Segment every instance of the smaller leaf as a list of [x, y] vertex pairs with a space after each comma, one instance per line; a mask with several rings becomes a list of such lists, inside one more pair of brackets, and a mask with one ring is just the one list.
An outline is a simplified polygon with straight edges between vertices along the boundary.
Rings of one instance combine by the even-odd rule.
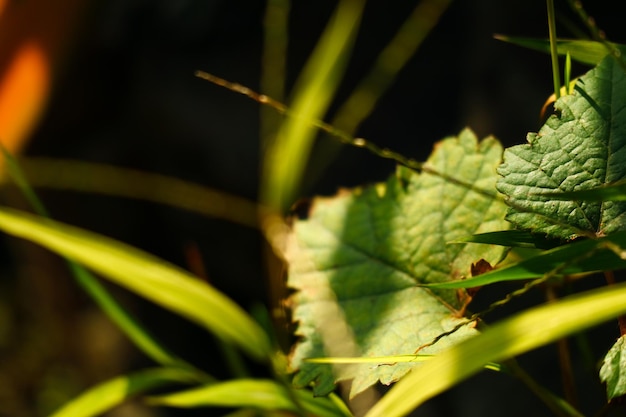
[[[601, 42], [586, 40], [561, 39], [557, 41], [557, 53], [564, 56], [569, 54], [572, 59], [584, 64], [592, 65], [597, 65], [609, 52], [606, 46]], [[511, 37], [504, 35], [494, 35], [496, 39], [511, 43], [516, 45], [543, 52], [550, 53], [550, 45], [549, 40], [544, 39], [517, 37]], [[626, 51], [626, 45], [612, 44], [622, 51]]]
[[561, 275], [571, 274], [582, 274], [626, 268], [626, 252], [621, 248], [626, 248], [626, 232], [617, 232], [610, 236], [597, 239], [582, 240], [542, 252], [538, 255], [510, 265], [500, 269], [496, 269], [480, 275], [466, 279], [425, 285], [426, 287], [447, 289], [470, 288], [492, 284], [498, 282], [537, 278], [549, 273], [557, 272]]
[[175, 384], [197, 382], [199, 378], [198, 374], [177, 368], [155, 368], [141, 371], [130, 375], [121, 376], [102, 383], [92, 388], [68, 403], [54, 413], [49, 417], [87, 417], [101, 414], [124, 402], [127, 398], [154, 388]]
[[608, 352], [599, 373], [601, 381], [606, 383], [608, 401], [609, 400], [626, 394], [626, 336], [621, 336]]
[[347, 410], [338, 406], [326, 397], [314, 397], [312, 392], [308, 390], [294, 390], [290, 393], [286, 387], [272, 380], [252, 379], [239, 379], [208, 385], [176, 393], [148, 398], [150, 404], [183, 408], [202, 407], [223, 407], [252, 408], [264, 410], [283, 410], [297, 412], [302, 410], [294, 403], [293, 398], [297, 400], [302, 409], [312, 415], [328, 417], [343, 417], [351, 415]]

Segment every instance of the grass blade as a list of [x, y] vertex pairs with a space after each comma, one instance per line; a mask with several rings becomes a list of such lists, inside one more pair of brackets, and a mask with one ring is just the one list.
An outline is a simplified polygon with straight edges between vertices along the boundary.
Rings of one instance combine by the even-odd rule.
[[[611, 51], [602, 42], [589, 40], [558, 39], [556, 44], [557, 46], [557, 51], [559, 55], [565, 55], [569, 53], [572, 59], [581, 63], [593, 66], [597, 65]], [[515, 44], [516, 45], [543, 52], [550, 53], [550, 41], [543, 39], [539, 39], [519, 37], [511, 37], [503, 35], [495, 35], [496, 39]], [[612, 47], [622, 50], [626, 49], [625, 45], [611, 44]]]
[[0, 229], [12, 235], [27, 239], [82, 264], [118, 284], [166, 308], [199, 324], [226, 341], [235, 344], [256, 359], [267, 360], [271, 354], [270, 344], [266, 335], [257, 323], [242, 309], [230, 299], [184, 270], [137, 249], [114, 240], [67, 225], [41, 218], [9, 208], [0, 208]]
[[538, 255], [500, 269], [495, 269], [489, 272], [463, 280], [453, 281], [442, 283], [424, 285], [433, 288], [469, 288], [491, 284], [497, 282], [537, 278], [549, 273], [570, 274], [580, 274], [620, 269], [626, 268], [626, 254], [622, 248], [626, 246], [626, 232], [618, 232], [604, 238], [584, 240], [557, 247], [543, 252]]
[[[68, 266], [78, 284], [87, 292], [103, 311], [135, 345], [143, 352], [158, 363], [169, 366], [177, 366], [191, 368], [191, 366], [162, 347], [131, 315], [126, 312], [91, 273], [79, 264], [68, 260]], [[7, 172], [35, 211], [42, 217], [50, 217], [45, 207], [32, 188], [23, 171], [21, 166], [11, 154], [0, 144], [0, 148], [7, 164]]]
[[86, 417], [99, 415], [120, 404], [130, 397], [154, 388], [175, 384], [198, 382], [197, 376], [191, 372], [176, 368], [155, 368], [141, 371], [133, 374], [121, 376], [102, 383], [90, 389], [71, 401], [63, 405], [60, 409], [53, 413], [50, 417]]
[[[278, 410], [297, 412], [302, 411], [292, 400], [287, 388], [272, 380], [254, 379], [238, 379], [219, 383], [213, 384], [165, 395], [148, 398], [149, 404], [183, 408], [202, 407], [233, 407], [252, 408], [271, 411]], [[314, 397], [310, 390], [293, 390], [293, 393], [304, 410], [311, 415], [323, 417], [340, 417], [351, 416], [347, 409], [337, 406], [327, 397]]]
[[310, 121], [322, 119], [326, 111], [342, 76], [352, 44], [358, 29], [362, 12], [365, 4], [365, 0], [342, 0], [338, 5], [316, 48], [311, 55], [294, 89], [294, 99], [291, 107], [294, 117], [286, 119], [276, 138], [268, 149], [263, 162], [263, 177], [261, 186], [263, 202], [281, 211], [290, 205], [303, 174], [316, 131], [310, 127]]
[[452, 347], [410, 374], [400, 381], [367, 413], [365, 417], [397, 417], [405, 415], [428, 399], [444, 391], [481, 370], [489, 362], [499, 362], [552, 342], [569, 335], [626, 313], [626, 283], [592, 291], [565, 298], [558, 302], [528, 310], [493, 326], [480, 335]]

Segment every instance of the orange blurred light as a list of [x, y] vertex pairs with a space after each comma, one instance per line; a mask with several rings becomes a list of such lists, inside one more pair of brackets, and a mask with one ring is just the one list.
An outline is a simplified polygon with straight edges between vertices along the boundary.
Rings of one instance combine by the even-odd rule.
[[[32, 129], [36, 124], [37, 120], [43, 109], [50, 85], [50, 72], [49, 63], [41, 46], [35, 42], [27, 40], [21, 43], [0, 79], [0, 140], [10, 153], [15, 153], [19, 150]], [[2, 0], [0, 0], [0, 8], [2, 5]]]

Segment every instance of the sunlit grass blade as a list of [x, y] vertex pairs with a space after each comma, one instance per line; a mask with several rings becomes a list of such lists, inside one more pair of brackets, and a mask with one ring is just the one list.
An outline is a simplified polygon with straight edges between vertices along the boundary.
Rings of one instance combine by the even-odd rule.
[[486, 363], [499, 362], [544, 345], [626, 313], [626, 283], [567, 297], [557, 302], [528, 310], [494, 325], [478, 336], [469, 339], [445, 351], [402, 379], [367, 413], [365, 417], [395, 417], [404, 416], [424, 402], [483, 369]]
[[[572, 59], [583, 64], [596, 65], [610, 52], [604, 44], [598, 41], [566, 39], [559, 39], [557, 42], [557, 53], [564, 56], [569, 53]], [[516, 37], [512, 37], [504, 35], [495, 35], [496, 39], [512, 43], [516, 45], [543, 52], [550, 53], [550, 44], [549, 40], [532, 38]], [[626, 52], [626, 45], [611, 44], [621, 50]]]
[[626, 253], [622, 248], [626, 248], [626, 232], [618, 232], [604, 238], [584, 240], [557, 247], [543, 252], [536, 256], [524, 260], [520, 262], [473, 277], [462, 280], [425, 285], [434, 288], [469, 288], [491, 284], [497, 282], [537, 278], [549, 273], [557, 272], [561, 275], [568, 274], [580, 274], [620, 269], [626, 268]]
[[565, 94], [571, 94], [573, 90], [573, 87], [571, 82], [572, 78], [571, 69], [571, 55], [569, 51], [567, 51], [565, 59], [564, 76], [564, 86], [566, 90]]
[[365, 0], [343, 0], [340, 1], [319, 42], [308, 61], [294, 88], [292, 105], [290, 106], [294, 116], [286, 119], [279, 131], [276, 138], [266, 152], [263, 163], [263, 175], [261, 187], [262, 201], [280, 212], [293, 203], [293, 199], [301, 180], [309, 153], [317, 130], [311, 128], [310, 122], [323, 118], [343, 74], [360, 21], [361, 15], [365, 4]]
[[121, 404], [128, 398], [155, 388], [183, 384], [188, 384], [198, 382], [198, 376], [192, 372], [176, 368], [155, 368], [141, 371], [133, 374], [117, 377], [102, 383], [90, 389], [71, 401], [65, 404], [49, 417], [87, 417], [99, 415]]
[[[430, 360], [437, 355], [406, 354], [408, 355], [378, 356], [380, 357], [327, 357], [306, 359], [306, 362], [325, 364], [358, 364], [369, 363], [373, 365], [383, 365], [404, 362], [421, 362]], [[485, 369], [496, 371], [502, 371], [503, 367], [501, 364], [490, 362], [485, 365]]]
[[[92, 274], [80, 265], [68, 260], [68, 266], [79, 285], [87, 292], [103, 311], [127, 336], [138, 348], [158, 363], [163, 365], [189, 367], [190, 365], [169, 352], [163, 347], [129, 314], [125, 311]], [[49, 217], [47, 210], [34, 191], [24, 173], [21, 166], [13, 156], [0, 144], [0, 149], [4, 156], [9, 176], [15, 183], [37, 214], [45, 217]]]
[[[285, 387], [275, 381], [260, 379], [237, 379], [229, 381], [213, 384], [165, 395], [150, 397], [147, 401], [153, 405], [176, 407], [180, 408], [205, 407], [226, 407], [249, 408], [272, 411], [281, 410], [295, 412], [305, 411], [309, 415], [324, 417], [343, 417], [350, 416], [348, 410], [336, 405], [328, 397], [314, 397], [310, 390], [292, 390], [292, 394], [289, 393]], [[294, 395], [302, 408], [295, 404], [290, 395]]]
[[199, 324], [227, 342], [234, 344], [257, 359], [267, 361], [271, 353], [269, 340], [261, 328], [247, 313], [231, 300], [204, 282], [185, 271], [160, 259], [125, 244], [90, 232], [8, 208], [0, 208], [0, 229], [12, 235], [29, 240], [80, 263], [110, 280], [166, 308]]

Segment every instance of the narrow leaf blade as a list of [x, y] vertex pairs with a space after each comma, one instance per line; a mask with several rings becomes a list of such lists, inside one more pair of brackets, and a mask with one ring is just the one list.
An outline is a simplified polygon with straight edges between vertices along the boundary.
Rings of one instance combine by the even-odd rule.
[[558, 275], [591, 273], [606, 270], [606, 271], [626, 268], [626, 251], [621, 248], [626, 248], [626, 232], [618, 232], [605, 238], [584, 240], [557, 247], [516, 263], [475, 276], [467, 279], [426, 285], [430, 287], [451, 289], [460, 288], [470, 288], [492, 284], [498, 282], [537, 278], [549, 273], [557, 273]]
[[121, 376], [102, 383], [92, 388], [73, 400], [67, 403], [60, 409], [53, 413], [50, 417], [87, 417], [99, 415], [122, 403], [128, 398], [151, 389], [176, 384], [198, 382], [198, 375], [183, 369], [173, 368], [158, 368], [141, 371], [133, 374]]
[[[564, 56], [569, 53], [572, 59], [581, 63], [591, 65], [598, 65], [610, 52], [603, 43], [597, 41], [573, 39], [559, 39], [557, 42], [557, 50], [558, 54]], [[550, 45], [549, 40], [545, 39], [518, 37], [512, 37], [504, 35], [495, 35], [496, 39], [511, 43], [516, 45], [543, 52], [550, 53]], [[612, 44], [613, 46], [618, 47], [621, 51], [626, 51], [626, 45]]]
[[328, 397], [314, 397], [310, 390], [294, 390], [290, 393], [287, 388], [272, 380], [254, 379], [237, 379], [229, 381], [213, 384], [165, 395], [150, 397], [148, 400], [150, 404], [182, 408], [207, 407], [223, 407], [252, 408], [270, 411], [282, 410], [294, 412], [301, 410], [293, 401], [291, 395], [294, 395], [296, 399], [305, 410], [313, 415], [332, 417], [344, 417], [349, 415], [344, 409], [338, 408]]
[[489, 362], [499, 362], [536, 348], [626, 313], [626, 283], [592, 291], [565, 298], [558, 302], [528, 310], [493, 326], [477, 337], [471, 338], [453, 347], [427, 362], [401, 380], [367, 413], [365, 417], [399, 417], [405, 415], [428, 399], [442, 392], [481, 370]]
[[0, 211], [0, 229], [9, 234], [29, 240], [82, 264], [114, 282], [154, 302], [203, 326], [224, 340], [234, 344], [259, 360], [267, 360], [271, 354], [269, 340], [258, 324], [234, 302], [204, 282], [185, 271], [137, 249], [105, 237], [73, 227], [8, 208], [2, 207]]

